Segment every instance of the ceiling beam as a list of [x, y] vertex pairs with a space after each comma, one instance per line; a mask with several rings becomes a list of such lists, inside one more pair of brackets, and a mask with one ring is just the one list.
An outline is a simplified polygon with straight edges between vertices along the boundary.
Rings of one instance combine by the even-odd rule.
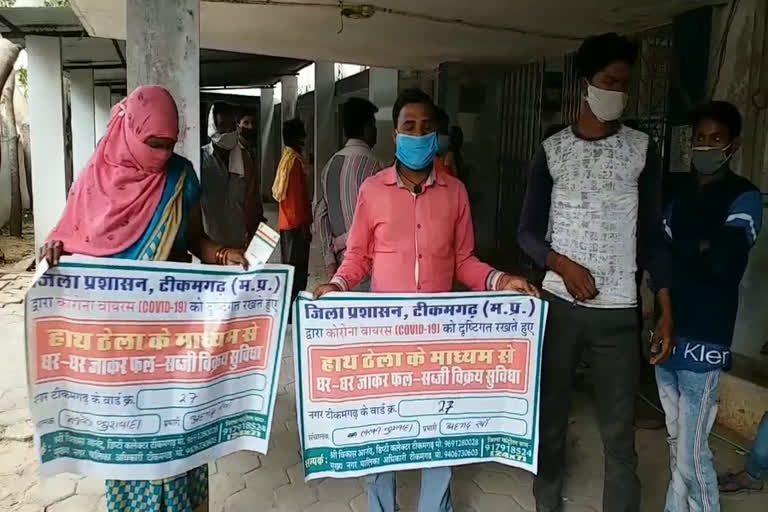
[[10, 32], [23, 32], [20, 28], [11, 22], [4, 16], [0, 14], [0, 22], [8, 28], [10, 29]]
[[66, 64], [62, 67], [67, 70], [88, 69], [102, 70], [117, 69], [124, 69], [126, 65], [117, 63], [76, 63], [72, 64]]
[[107, 86], [117, 86], [126, 87], [126, 81], [118, 79], [100, 79], [102, 80], [94, 79], [94, 85]]
[[117, 40], [112, 38], [112, 42], [116, 52], [123, 67], [127, 66], [126, 60], [121, 48]]
[[83, 30], [75, 31], [63, 31], [51, 30], [34, 29], [30, 30], [19, 31], [11, 30], [13, 31], [0, 32], [5, 39], [15, 39], [22, 40], [27, 36], [32, 35], [50, 37], [60, 37], [64, 38], [68, 37], [79, 38], [87, 35]]
[[238, 85], [234, 86], [228, 85], [223, 85], [215, 86], [217, 85], [201, 86], [200, 89], [201, 92], [209, 92], [212, 90], [223, 91], [232, 90], [257, 89], [264, 89], [266, 88], [271, 89], [275, 87], [271, 85], [267, 85], [259, 83], [256, 83], [252, 85]]

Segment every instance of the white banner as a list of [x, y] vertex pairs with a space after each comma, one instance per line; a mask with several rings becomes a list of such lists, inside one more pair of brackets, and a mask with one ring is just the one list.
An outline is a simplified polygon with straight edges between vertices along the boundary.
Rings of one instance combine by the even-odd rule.
[[372, 473], [493, 461], [536, 472], [538, 449], [539, 367], [548, 303], [531, 297], [501, 293], [406, 294], [332, 294], [315, 301], [303, 294], [295, 303], [294, 340], [298, 415], [306, 478], [355, 477]]
[[273, 264], [245, 272], [239, 268], [107, 259], [66, 259], [40, 277], [26, 296], [26, 324], [31, 411], [41, 458], [41, 474], [68, 472], [111, 479], [158, 479], [173, 476], [237, 450], [267, 451], [276, 393], [294, 268]]

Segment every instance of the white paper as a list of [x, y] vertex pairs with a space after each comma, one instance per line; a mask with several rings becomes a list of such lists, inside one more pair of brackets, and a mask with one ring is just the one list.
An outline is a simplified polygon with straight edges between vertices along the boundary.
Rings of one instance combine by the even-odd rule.
[[32, 280], [29, 286], [27, 291], [33, 287], [37, 282], [49, 269], [49, 265], [47, 259], [44, 258], [38, 262], [36, 270]]
[[256, 266], [265, 264], [272, 255], [280, 237], [278, 233], [266, 224], [262, 222], [259, 226], [245, 253], [246, 258], [250, 266]]

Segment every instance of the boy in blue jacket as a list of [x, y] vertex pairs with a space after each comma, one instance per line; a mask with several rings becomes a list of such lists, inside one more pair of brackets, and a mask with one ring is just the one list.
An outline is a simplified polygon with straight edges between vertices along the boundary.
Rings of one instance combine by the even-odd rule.
[[761, 192], [748, 180], [731, 172], [729, 161], [739, 148], [742, 119], [736, 107], [727, 102], [713, 101], [698, 109], [692, 117], [693, 136], [691, 181], [665, 212], [664, 227], [671, 258], [670, 289], [675, 330], [675, 348], [672, 356], [655, 370], [669, 435], [671, 474], [665, 512], [720, 511], [717, 479], [708, 442], [708, 436], [716, 416], [718, 391], [721, 372], [729, 369], [731, 362], [730, 350], [738, 306], [739, 286], [747, 265], [749, 252], [756, 240], [762, 224]]

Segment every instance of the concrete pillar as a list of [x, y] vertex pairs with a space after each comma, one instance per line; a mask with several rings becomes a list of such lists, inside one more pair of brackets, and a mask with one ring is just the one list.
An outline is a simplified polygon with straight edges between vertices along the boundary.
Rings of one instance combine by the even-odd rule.
[[321, 181], [321, 174], [322, 170], [337, 148], [337, 135], [336, 131], [337, 125], [335, 115], [335, 67], [333, 62], [315, 62], [314, 119], [314, 195], [316, 200]]
[[195, 169], [199, 174], [200, 162], [200, 99], [199, 95], [200, 81], [199, 73], [200, 39], [200, 0], [127, 0], [127, 39], [126, 44], [128, 92], [141, 85], [158, 84], [167, 87], [176, 101], [180, 117], [179, 136], [176, 152], [191, 160]]
[[111, 94], [109, 86], [96, 86], [94, 89], [94, 107], [95, 133], [96, 144], [106, 133], [107, 127], [111, 118]]
[[93, 69], [79, 69], [70, 71], [71, 97], [71, 121], [73, 165], [73, 179], [75, 180], [94, 152], [96, 140], [95, 129], [95, 110], [93, 76]]
[[260, 92], [260, 154], [261, 158], [260, 165], [262, 193], [262, 197], [267, 198], [271, 198], [271, 192], [276, 170], [276, 164], [272, 140], [274, 113], [274, 88], [263, 88]]
[[66, 203], [64, 116], [61, 43], [60, 38], [36, 36], [26, 36], [29, 81], [28, 92], [32, 176], [35, 247], [39, 247], [59, 220]]
[[369, 100], [380, 109], [376, 115], [378, 135], [374, 152], [381, 162], [388, 164], [394, 161], [395, 148], [393, 138], [394, 125], [392, 121], [392, 108], [397, 98], [398, 92], [398, 71], [393, 69], [371, 68], [369, 72]]
[[296, 117], [296, 108], [298, 97], [298, 75], [287, 75], [282, 77], [281, 78], [281, 112], [282, 122], [292, 119]]

